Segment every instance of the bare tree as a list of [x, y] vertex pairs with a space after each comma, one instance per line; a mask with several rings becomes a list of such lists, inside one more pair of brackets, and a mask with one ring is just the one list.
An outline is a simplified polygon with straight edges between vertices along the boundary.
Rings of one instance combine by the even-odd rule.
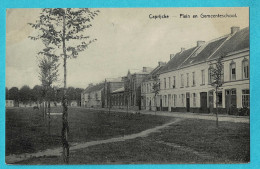
[[216, 102], [216, 110], [217, 108], [216, 115], [216, 124], [217, 128], [219, 126], [218, 121], [218, 115], [219, 111], [218, 106], [219, 102], [218, 95], [218, 91], [223, 84], [224, 81], [223, 80], [224, 71], [223, 70], [223, 64], [222, 62], [223, 58], [222, 56], [218, 58], [216, 63], [215, 65], [210, 67], [209, 71], [211, 80], [211, 85], [215, 88]]
[[33, 40], [41, 39], [43, 43], [47, 43], [51, 50], [59, 57], [63, 58], [64, 78], [64, 90], [62, 102], [63, 107], [62, 124], [62, 131], [63, 157], [65, 163], [69, 163], [69, 150], [68, 135], [69, 131], [68, 118], [68, 103], [66, 94], [67, 82], [67, 58], [76, 58], [80, 52], [84, 51], [88, 46], [97, 39], [90, 40], [89, 36], [85, 35], [86, 30], [92, 26], [91, 22], [97, 15], [99, 11], [91, 11], [87, 8], [71, 9], [73, 8], [43, 8], [39, 20], [36, 21], [36, 23], [28, 23], [35, 29], [39, 30], [39, 34], [34, 37], [29, 37]]
[[154, 80], [154, 82], [152, 87], [153, 89], [154, 97], [155, 109], [155, 113], [156, 115], [157, 107], [157, 99], [156, 99], [158, 94], [160, 90], [160, 82], [158, 76], [159, 75], [155, 75], [152, 77]]

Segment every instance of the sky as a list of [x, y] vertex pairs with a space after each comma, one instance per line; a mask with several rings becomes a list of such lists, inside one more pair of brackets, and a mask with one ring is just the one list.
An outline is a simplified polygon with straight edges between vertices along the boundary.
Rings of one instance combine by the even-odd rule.
[[[231, 26], [239, 26], [241, 29], [249, 26], [249, 8], [243, 7], [232, 8], [226, 7], [224, 8], [100, 8], [100, 13], [92, 22], [92, 28], [87, 30], [86, 34], [93, 38], [97, 38], [96, 42], [91, 44], [88, 49], [80, 53], [78, 58], [68, 60], [68, 65], [67, 86], [86, 88], [89, 83], [98, 83], [105, 80], [105, 78], [115, 78], [125, 76], [129, 70], [132, 71], [140, 70], [144, 67], [156, 67], [159, 61], [168, 62], [171, 54], [177, 53], [183, 48], [187, 49], [196, 45], [198, 40], [208, 41], [230, 33]], [[10, 88], [15, 86], [19, 88], [28, 84], [31, 88], [35, 85], [41, 85], [38, 77], [39, 71], [37, 57], [37, 53], [42, 49], [42, 45], [40, 41], [32, 41], [27, 37], [36, 33], [34, 29], [29, 26], [28, 23], [33, 23], [39, 16], [41, 9], [7, 9], [6, 16], [6, 87]], [[236, 17], [228, 18], [200, 18], [201, 14], [209, 15], [212, 14], [236, 14]], [[59, 80], [55, 85], [63, 87], [63, 68], [61, 64], [59, 72]], [[160, 15], [168, 15], [168, 18], [156, 19], [150, 17]], [[181, 14], [191, 16], [187, 18], [180, 17]], [[198, 18], [192, 16], [197, 14]]]

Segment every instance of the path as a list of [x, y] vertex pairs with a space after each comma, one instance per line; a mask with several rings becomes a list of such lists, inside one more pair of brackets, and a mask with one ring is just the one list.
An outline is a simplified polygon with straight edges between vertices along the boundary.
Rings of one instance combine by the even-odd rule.
[[[196, 119], [211, 120], [215, 121], [216, 119], [216, 118], [215, 114], [204, 114], [192, 113], [170, 112], [156, 112], [156, 115], [165, 116], [175, 117], [180, 118], [187, 118]], [[249, 123], [250, 120], [248, 116], [245, 117], [241, 116], [237, 116], [223, 115], [219, 115], [219, 121], [229, 122], [242, 123]], [[155, 114], [155, 112], [147, 111], [142, 111], [139, 113], [146, 114]]]
[[[141, 110], [141, 111], [137, 111], [139, 112], [143, 114], [147, 114], [163, 116], [167, 116], [180, 118], [199, 119], [207, 120], [211, 120], [215, 121], [216, 119], [215, 114], [205, 114], [199, 113], [181, 112], [175, 112], [157, 111], [158, 112], [153, 111]], [[229, 122], [242, 123], [249, 123], [250, 121], [250, 120], [249, 116], [242, 116], [224, 115], [220, 114], [219, 117], [219, 121]], [[118, 112], [126, 112], [126, 110], [120, 109], [111, 109], [111, 111]], [[90, 108], [90, 110], [103, 111], [108, 111], [108, 110], [103, 108], [101, 109], [96, 109]], [[138, 112], [129, 110], [130, 113], [133, 113]], [[89, 109], [88, 107], [87, 109]]]
[[[160, 130], [169, 126], [182, 120], [180, 119], [176, 119], [173, 121], [154, 128], [148, 129], [139, 133], [118, 137], [113, 138], [104, 140], [93, 141], [82, 143], [73, 143], [70, 148], [70, 151], [81, 149], [96, 145], [110, 143], [123, 141], [140, 137], [145, 137], [152, 133], [157, 132]], [[41, 151], [34, 153], [28, 153], [17, 155], [12, 155], [6, 156], [6, 163], [10, 164], [13, 163], [26, 160], [34, 157], [51, 156], [60, 156], [62, 152], [62, 148], [58, 148], [54, 149], [49, 149], [42, 151]]]

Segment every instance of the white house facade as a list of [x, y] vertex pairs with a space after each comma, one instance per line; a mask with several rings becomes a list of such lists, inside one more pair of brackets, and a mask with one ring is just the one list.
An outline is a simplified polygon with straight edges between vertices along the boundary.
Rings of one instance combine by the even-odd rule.
[[[186, 50], [184, 48], [172, 58], [160, 72], [159, 78], [160, 80], [160, 91], [157, 100], [158, 109], [165, 111], [173, 111], [198, 112], [210, 113], [216, 111], [216, 104], [217, 104], [222, 113], [235, 114], [239, 108], [245, 107], [249, 108], [250, 99], [249, 80], [249, 28], [240, 29], [236, 27], [231, 27], [231, 34], [219, 38], [208, 42], [198, 41], [197, 46]], [[223, 85], [218, 92], [216, 97], [214, 88], [211, 84], [210, 68], [216, 63], [216, 61], [220, 56], [224, 57], [222, 61], [224, 66]]]

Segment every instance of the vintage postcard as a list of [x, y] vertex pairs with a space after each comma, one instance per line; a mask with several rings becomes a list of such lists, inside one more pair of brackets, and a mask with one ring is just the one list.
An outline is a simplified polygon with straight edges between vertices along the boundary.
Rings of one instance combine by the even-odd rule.
[[37, 8], [14, 8], [6, 10], [6, 98], [5, 103], [6, 131], [5, 158], [6, 164], [38, 165], [77, 164], [233, 164], [250, 162], [250, 76], [249, 7], [209, 7], [197, 8], [192, 8]]

